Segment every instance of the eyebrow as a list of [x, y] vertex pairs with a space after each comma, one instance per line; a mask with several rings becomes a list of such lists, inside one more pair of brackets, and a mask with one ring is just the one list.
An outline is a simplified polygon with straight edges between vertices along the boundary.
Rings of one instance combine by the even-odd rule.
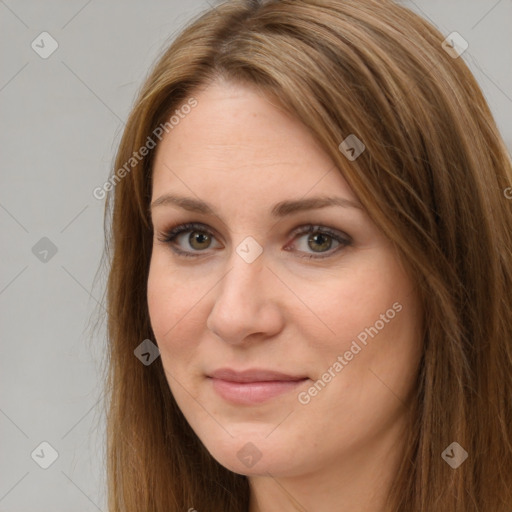
[[[323, 208], [331, 206], [338, 206], [348, 208], [364, 209], [359, 202], [340, 197], [312, 197], [312, 198], [293, 200], [287, 200], [275, 204], [271, 210], [272, 217], [283, 217], [297, 212]], [[209, 204], [203, 201], [189, 197], [178, 196], [170, 194], [164, 194], [151, 203], [151, 210], [159, 206], [176, 205], [188, 211], [208, 215], [216, 215], [214, 208]]]

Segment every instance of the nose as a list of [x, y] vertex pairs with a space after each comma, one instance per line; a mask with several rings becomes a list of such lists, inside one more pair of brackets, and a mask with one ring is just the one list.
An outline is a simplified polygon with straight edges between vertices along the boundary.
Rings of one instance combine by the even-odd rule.
[[248, 263], [234, 251], [229, 263], [229, 269], [219, 283], [212, 291], [214, 295], [214, 303], [207, 320], [207, 328], [224, 341], [234, 345], [257, 339], [265, 339], [276, 335], [283, 327], [283, 313], [278, 296], [282, 284], [266, 266], [264, 251], [254, 262]]

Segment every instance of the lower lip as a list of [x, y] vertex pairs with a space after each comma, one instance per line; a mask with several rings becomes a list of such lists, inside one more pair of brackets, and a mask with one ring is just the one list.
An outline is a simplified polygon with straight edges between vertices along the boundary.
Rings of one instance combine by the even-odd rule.
[[304, 379], [297, 381], [279, 381], [251, 382], [245, 383], [228, 381], [215, 378], [210, 378], [214, 389], [221, 397], [230, 402], [241, 405], [250, 405], [264, 402], [272, 398], [293, 390], [308, 379]]

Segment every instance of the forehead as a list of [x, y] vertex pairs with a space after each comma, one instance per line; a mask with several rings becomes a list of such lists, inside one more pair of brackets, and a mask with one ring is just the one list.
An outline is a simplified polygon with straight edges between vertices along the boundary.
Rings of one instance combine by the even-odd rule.
[[158, 147], [153, 172], [153, 195], [169, 190], [201, 196], [205, 192], [215, 191], [218, 200], [236, 197], [249, 203], [273, 198], [275, 202], [284, 196], [303, 197], [310, 193], [316, 195], [337, 192], [348, 198], [354, 198], [353, 193], [328, 154], [323, 150], [305, 125], [285, 112], [275, 99], [264, 95], [254, 87], [226, 82], [217, 82], [193, 94], [198, 104], [173, 127], [164, 137]]

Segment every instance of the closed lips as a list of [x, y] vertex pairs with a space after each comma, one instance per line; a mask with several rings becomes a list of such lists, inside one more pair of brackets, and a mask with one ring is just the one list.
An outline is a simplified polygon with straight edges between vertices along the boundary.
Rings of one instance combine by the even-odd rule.
[[284, 395], [295, 389], [298, 385], [307, 380], [307, 377], [290, 375], [268, 370], [262, 370], [256, 369], [238, 372], [230, 369], [221, 369], [211, 373], [208, 379], [212, 384], [214, 391], [225, 401], [238, 406], [257, 406], [281, 395]]
[[227, 381], [241, 383], [270, 382], [299, 381], [309, 378], [305, 376], [295, 376], [270, 370], [262, 370], [258, 369], [241, 371], [237, 371], [226, 368], [224, 369], [220, 369], [213, 372], [208, 375], [211, 378]]

